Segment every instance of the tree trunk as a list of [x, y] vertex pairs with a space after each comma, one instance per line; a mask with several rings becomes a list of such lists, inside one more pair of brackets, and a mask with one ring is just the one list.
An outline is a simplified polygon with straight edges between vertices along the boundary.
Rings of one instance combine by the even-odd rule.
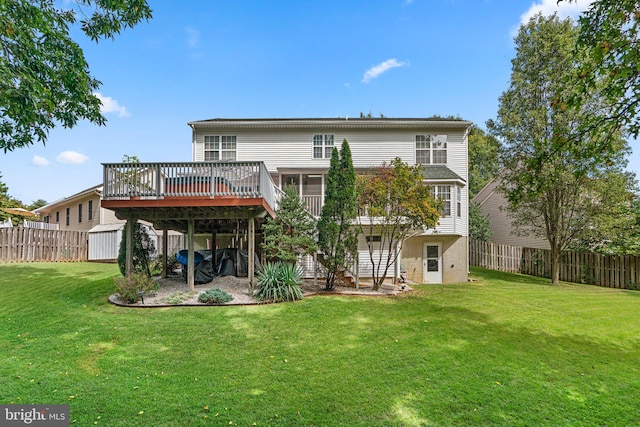
[[560, 259], [561, 251], [554, 245], [552, 245], [551, 250], [551, 276], [552, 284], [558, 284], [559, 282]]

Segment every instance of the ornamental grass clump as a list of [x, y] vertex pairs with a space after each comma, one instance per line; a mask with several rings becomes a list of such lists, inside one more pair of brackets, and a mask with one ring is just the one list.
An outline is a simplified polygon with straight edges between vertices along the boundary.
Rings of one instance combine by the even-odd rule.
[[257, 300], [268, 302], [275, 302], [294, 301], [302, 299], [303, 295], [301, 287], [303, 275], [302, 269], [293, 263], [275, 262], [265, 264], [259, 271], [257, 276], [258, 290], [254, 296]]
[[212, 288], [199, 295], [198, 300], [201, 303], [209, 304], [213, 305], [220, 304], [224, 304], [233, 300], [233, 296], [227, 292], [221, 289], [217, 288]]
[[155, 294], [159, 288], [159, 283], [152, 278], [143, 273], [133, 273], [127, 277], [116, 277], [114, 280], [116, 291], [120, 299], [126, 303], [130, 304], [138, 302], [143, 294]]

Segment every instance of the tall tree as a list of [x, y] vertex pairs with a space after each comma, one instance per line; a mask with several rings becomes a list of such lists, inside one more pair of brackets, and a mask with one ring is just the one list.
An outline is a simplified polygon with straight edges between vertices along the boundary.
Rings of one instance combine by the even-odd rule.
[[[638, 46], [638, 36], [640, 29], [640, 2], [636, 0], [595, 0], [579, 19], [580, 31], [576, 48], [577, 59], [580, 61], [576, 77], [572, 77], [568, 83], [576, 89], [576, 93], [570, 98], [570, 104], [577, 108], [581, 108], [592, 101], [595, 93], [607, 100], [611, 108], [606, 115], [590, 114], [583, 126], [589, 131], [616, 133], [623, 127], [636, 138], [640, 132], [640, 56]], [[605, 139], [593, 152], [608, 150]], [[558, 2], [574, 2], [578, 0], [558, 0]]]
[[469, 198], [473, 198], [487, 183], [497, 175], [501, 167], [500, 154], [500, 142], [492, 135], [488, 134], [477, 126], [473, 126], [470, 130], [468, 138], [469, 172]]
[[[593, 156], [590, 147], [594, 139], [575, 139], [575, 132], [581, 127], [584, 116], [581, 112], [566, 108], [561, 101], [571, 89], [564, 83], [577, 66], [572, 52], [579, 32], [570, 20], [561, 20], [555, 15], [547, 18], [539, 14], [520, 27], [516, 40], [516, 55], [512, 62], [511, 85], [500, 97], [497, 121], [488, 121], [488, 127], [504, 144], [502, 156], [505, 167], [501, 175], [503, 182], [502, 189], [508, 197], [508, 208], [514, 224], [521, 234], [547, 238], [551, 249], [553, 283], [558, 283], [561, 252], [591, 224], [596, 214], [611, 207], [601, 203], [599, 178], [623, 166], [626, 143], [617, 136], [613, 141], [616, 149], [608, 156]], [[583, 109], [594, 111], [603, 106], [597, 100], [597, 104], [584, 105]], [[605, 190], [611, 192], [629, 190], [621, 186]], [[571, 139], [575, 141], [572, 147], [568, 147], [566, 142]], [[580, 150], [580, 144], [586, 147]]]
[[365, 237], [373, 269], [372, 273], [374, 290], [378, 290], [388, 275], [389, 269], [397, 260], [401, 243], [412, 235], [435, 226], [439, 218], [440, 203], [433, 198], [430, 188], [423, 183], [422, 169], [419, 165], [409, 166], [396, 157], [390, 164], [381, 166], [358, 176], [357, 194], [359, 230]]
[[269, 218], [262, 227], [264, 238], [262, 248], [268, 261], [281, 261], [295, 263], [299, 257], [316, 252], [317, 248], [315, 237], [315, 220], [308, 211], [303, 200], [299, 195], [295, 186], [289, 186], [284, 189], [284, 195], [278, 206], [275, 219]]
[[357, 234], [353, 222], [357, 214], [356, 205], [356, 178], [349, 144], [345, 138], [339, 151], [334, 146], [327, 178], [327, 186], [325, 194], [325, 199], [317, 226], [318, 236], [318, 245], [324, 256], [324, 265], [327, 270], [326, 281], [326, 290], [334, 289], [337, 274], [351, 264], [357, 254]]
[[0, 104], [0, 146], [5, 152], [31, 145], [36, 141], [45, 143], [50, 129], [59, 124], [70, 129], [83, 119], [102, 126], [107, 122], [100, 112], [101, 103], [94, 93], [101, 83], [91, 75], [81, 47], [70, 37], [70, 27], [76, 23], [78, 13], [85, 18], [80, 20], [82, 31], [93, 41], [113, 37], [121, 31], [151, 17], [151, 10], [145, 0], [81, 0], [73, 2], [79, 10], [62, 9], [60, 4], [51, 0], [2, 0], [0, 4]]

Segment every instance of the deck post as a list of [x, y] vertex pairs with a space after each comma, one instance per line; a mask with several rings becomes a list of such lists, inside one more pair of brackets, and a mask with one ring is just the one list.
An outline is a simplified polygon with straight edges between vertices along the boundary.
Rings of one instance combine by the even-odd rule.
[[187, 279], [189, 291], [195, 291], [195, 272], [194, 263], [195, 259], [194, 240], [194, 232], [195, 220], [192, 218], [188, 218], [188, 233], [187, 240], [188, 258]]
[[168, 247], [168, 231], [166, 228], [162, 230], [163, 243], [162, 248], [163, 255], [162, 258], [162, 277], [164, 278], [168, 277], [167, 267]]
[[212, 232], [211, 240], [212, 240], [211, 248], [212, 252], [212, 264], [214, 272], [217, 272], [218, 268], [217, 261], [217, 231], [215, 228]]
[[255, 221], [254, 217], [249, 217], [248, 220], [248, 276], [250, 292], [253, 293], [254, 287], [255, 260]]
[[132, 217], [128, 217], [125, 226], [126, 239], [125, 244], [126, 259], [125, 270], [125, 276], [130, 278], [133, 268], [134, 236], [134, 225], [135, 221]]

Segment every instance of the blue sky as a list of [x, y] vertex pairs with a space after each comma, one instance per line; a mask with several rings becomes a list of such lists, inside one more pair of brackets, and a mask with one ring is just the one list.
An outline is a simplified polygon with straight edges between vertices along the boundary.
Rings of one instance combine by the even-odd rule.
[[[0, 180], [9, 186], [9, 194], [27, 204], [40, 198], [52, 202], [102, 182], [102, 162], [120, 162], [124, 155], [136, 155], [143, 162], [191, 160], [191, 132], [186, 122], [217, 117], [358, 117], [361, 112], [396, 117], [459, 116], [484, 128], [487, 120], [495, 117], [500, 94], [508, 87], [514, 50], [513, 37], [520, 23], [538, 11], [575, 17], [589, 2], [585, 0], [558, 8], [555, 0], [404, 0], [246, 1], [213, 2], [208, 0], [149, 1], [154, 17], [112, 39], [95, 44], [77, 33], [93, 75], [103, 83], [99, 90], [108, 124], [103, 128], [85, 122], [72, 129], [54, 129], [47, 142], [0, 155]], [[630, 162], [640, 174], [640, 145], [633, 142], [636, 153]]]

